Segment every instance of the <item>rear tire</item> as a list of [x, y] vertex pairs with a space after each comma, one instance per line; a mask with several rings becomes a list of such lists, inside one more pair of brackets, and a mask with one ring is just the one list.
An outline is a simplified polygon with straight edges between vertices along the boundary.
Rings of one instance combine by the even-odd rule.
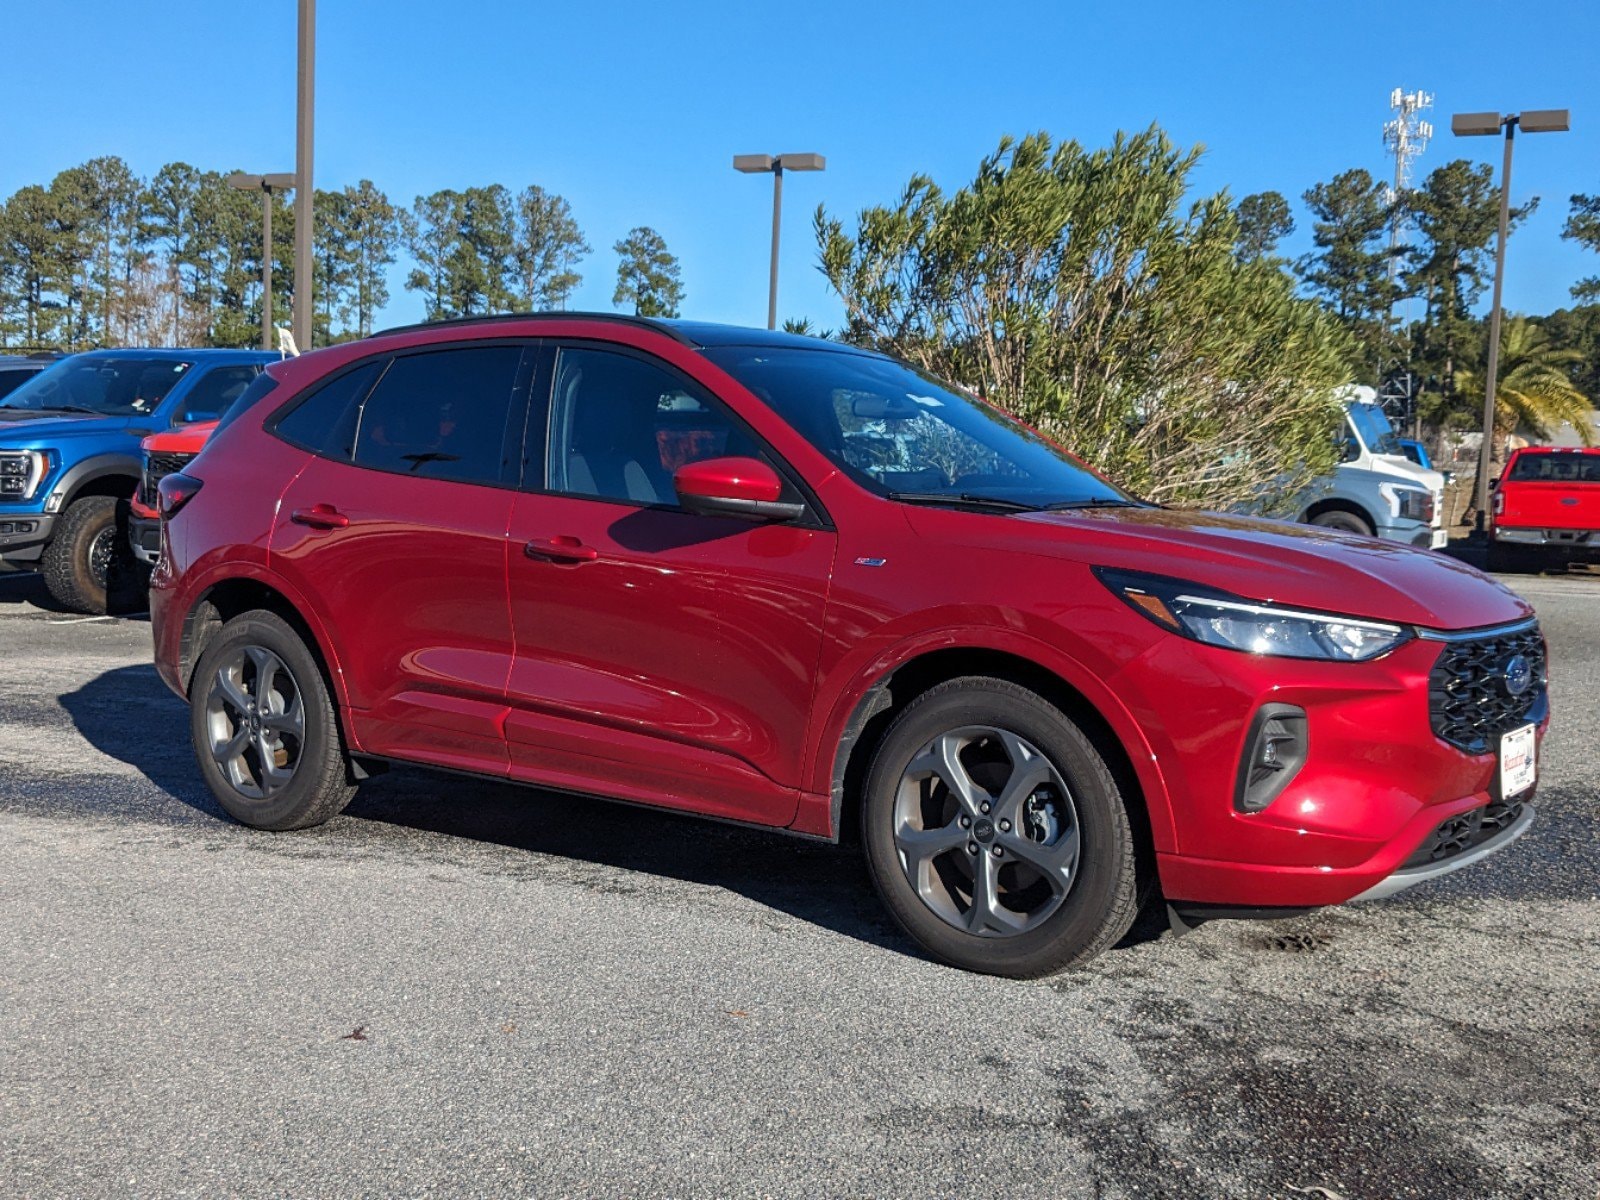
[[1374, 536], [1374, 529], [1367, 521], [1357, 514], [1344, 510], [1331, 510], [1319, 514], [1309, 520], [1309, 524], [1369, 537]]
[[128, 503], [108, 496], [91, 496], [77, 500], [66, 509], [40, 559], [40, 570], [49, 594], [61, 605], [73, 611], [97, 615], [143, 611], [148, 605], [149, 569], [135, 558], [128, 540]]
[[317, 826], [341, 812], [353, 797], [337, 715], [317, 661], [297, 632], [276, 613], [256, 609], [229, 620], [205, 648], [190, 682], [191, 737], [202, 775], [221, 806], [237, 821], [263, 830], [284, 831]]
[[911, 703], [884, 733], [868, 773], [861, 807], [863, 843], [877, 890], [898, 923], [922, 948], [946, 963], [977, 972], [1021, 978], [1042, 976], [1086, 962], [1117, 942], [1129, 930], [1139, 910], [1140, 892], [1133, 831], [1124, 798], [1103, 756], [1082, 728], [1038, 695], [1014, 683], [987, 677], [965, 677], [939, 684]]

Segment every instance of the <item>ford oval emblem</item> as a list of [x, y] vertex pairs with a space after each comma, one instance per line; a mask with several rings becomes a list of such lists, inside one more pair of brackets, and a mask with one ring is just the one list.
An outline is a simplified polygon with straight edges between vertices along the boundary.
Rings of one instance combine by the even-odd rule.
[[1503, 669], [1504, 687], [1509, 696], [1516, 697], [1523, 695], [1533, 683], [1533, 667], [1526, 656], [1518, 654], [1508, 660]]

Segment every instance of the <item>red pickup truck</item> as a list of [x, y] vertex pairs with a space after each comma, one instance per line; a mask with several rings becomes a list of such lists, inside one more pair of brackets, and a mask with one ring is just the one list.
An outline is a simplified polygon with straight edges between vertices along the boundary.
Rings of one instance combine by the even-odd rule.
[[143, 456], [141, 480], [131, 499], [129, 522], [129, 537], [134, 556], [153, 567], [159, 556], [160, 544], [160, 515], [157, 508], [159, 483], [166, 475], [181, 471], [200, 451], [219, 423], [214, 420], [184, 425], [146, 437], [141, 444]]
[[1581, 449], [1534, 447], [1514, 451], [1496, 485], [1492, 509], [1488, 565], [1494, 571], [1538, 570], [1574, 562], [1600, 562], [1600, 448]]

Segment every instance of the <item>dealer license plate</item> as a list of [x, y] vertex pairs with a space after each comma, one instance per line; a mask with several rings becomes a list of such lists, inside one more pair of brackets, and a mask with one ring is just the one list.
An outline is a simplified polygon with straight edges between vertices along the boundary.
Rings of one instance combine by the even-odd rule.
[[1530, 788], [1535, 783], [1537, 771], [1536, 756], [1536, 727], [1530, 724], [1511, 731], [1502, 736], [1499, 756], [1500, 774], [1500, 795], [1502, 799], [1509, 798]]
[[1439, 550], [1444, 549], [1448, 546], [1449, 540], [1449, 535], [1448, 530], [1440, 528], [1432, 531], [1430, 548], [1434, 550]]

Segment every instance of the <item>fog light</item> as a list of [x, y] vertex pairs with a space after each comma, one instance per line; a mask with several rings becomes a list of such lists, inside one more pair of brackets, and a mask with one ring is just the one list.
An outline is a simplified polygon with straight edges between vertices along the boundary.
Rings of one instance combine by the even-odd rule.
[[1306, 760], [1308, 749], [1307, 715], [1303, 709], [1296, 706], [1275, 703], [1262, 706], [1252, 720], [1240, 764], [1234, 801], [1236, 809], [1245, 812], [1258, 812], [1270, 805], [1294, 779]]

